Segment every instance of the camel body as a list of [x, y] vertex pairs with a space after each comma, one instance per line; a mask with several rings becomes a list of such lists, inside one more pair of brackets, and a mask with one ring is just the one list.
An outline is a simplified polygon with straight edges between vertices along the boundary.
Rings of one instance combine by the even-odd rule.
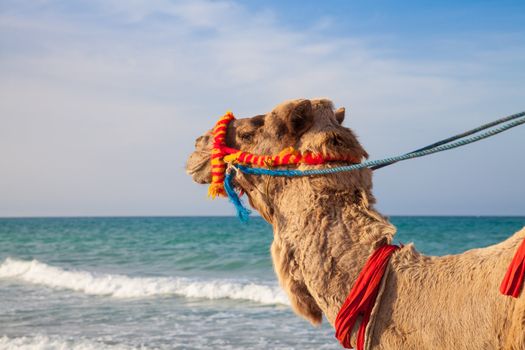
[[[470, 250], [461, 254], [438, 257], [426, 256], [417, 252], [411, 243], [394, 252], [383, 280], [384, 286], [378, 298], [367, 330], [366, 349], [525, 349], [525, 299], [522, 295], [517, 299], [502, 295], [498, 288], [518, 246], [525, 238], [525, 228], [503, 242], [489, 247]], [[339, 310], [366, 260], [377, 247], [385, 243], [391, 243], [395, 229], [387, 220], [367, 205], [351, 203], [327, 204], [324, 199], [313, 205], [310, 201], [307, 208], [299, 208], [294, 220], [285, 219], [275, 227], [274, 241], [272, 245], [272, 257], [279, 279], [289, 296], [295, 310], [313, 323], [319, 323], [323, 313], [332, 325]], [[281, 201], [290, 203], [293, 199]]]
[[[333, 326], [338, 312], [361, 269], [372, 252], [381, 245], [392, 242], [395, 229], [389, 221], [374, 209], [371, 170], [363, 169], [357, 171], [310, 178], [275, 178], [237, 174], [234, 184], [246, 193], [251, 205], [273, 226], [274, 234], [271, 251], [274, 268], [281, 285], [289, 297], [294, 311], [314, 324], [320, 324], [323, 314]], [[416, 251], [412, 244], [404, 246], [393, 254], [383, 280], [383, 284], [366, 331], [365, 349], [514, 349], [525, 349], [525, 292], [515, 299], [499, 293], [499, 285], [517, 248], [525, 237], [525, 228], [503, 242], [489, 247], [470, 250], [461, 254], [438, 257], [425, 256]], [[361, 157], [368, 157], [350, 130], [341, 126], [345, 110], [333, 111], [332, 103], [327, 100], [297, 100], [281, 104], [261, 120], [261, 116], [239, 120], [228, 127], [228, 143], [234, 147], [262, 154], [293, 146], [302, 150], [330, 154], [345, 152]], [[187, 170], [198, 183], [210, 183], [210, 133], [197, 140], [196, 149], [188, 161]], [[246, 133], [253, 133], [249, 139], [242, 136]], [[355, 345], [355, 329], [352, 340]]]

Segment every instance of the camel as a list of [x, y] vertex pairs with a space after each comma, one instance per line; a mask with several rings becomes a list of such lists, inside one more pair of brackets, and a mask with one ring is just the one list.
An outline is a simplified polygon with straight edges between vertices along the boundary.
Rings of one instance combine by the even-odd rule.
[[[287, 293], [294, 311], [315, 325], [321, 324], [323, 314], [332, 327], [339, 310], [364, 264], [377, 247], [392, 241], [397, 229], [373, 207], [376, 201], [372, 193], [372, 170], [363, 169], [321, 176], [292, 178], [248, 175], [238, 171], [234, 179], [234, 186], [245, 193], [251, 206], [272, 226], [274, 235], [271, 250], [273, 265], [280, 284]], [[417, 251], [412, 243], [405, 245], [393, 253], [383, 278], [381, 292], [376, 301], [366, 330], [365, 349], [525, 349], [525, 291], [517, 298], [501, 295], [499, 286], [516, 249], [525, 238], [525, 227], [504, 241], [489, 247], [469, 250], [461, 254], [442, 256], [426, 256]], [[349, 154], [361, 160], [369, 157], [352, 130], [342, 125], [345, 115], [344, 108], [334, 109], [333, 103], [326, 99], [300, 99], [283, 102], [266, 114], [235, 120], [228, 124], [225, 141], [228, 146], [256, 154], [276, 154], [290, 145], [302, 152], [312, 152], [326, 155]], [[187, 161], [186, 169], [196, 183], [208, 184], [212, 181], [210, 160], [213, 138], [209, 131], [196, 140], [195, 149]], [[337, 162], [316, 166], [299, 164], [298, 169], [343, 165]], [[356, 330], [355, 326], [351, 335], [354, 345]]]

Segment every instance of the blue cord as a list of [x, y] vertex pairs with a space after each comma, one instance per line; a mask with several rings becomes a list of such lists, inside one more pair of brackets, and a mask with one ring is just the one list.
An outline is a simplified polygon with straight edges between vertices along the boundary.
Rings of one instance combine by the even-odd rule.
[[233, 203], [235, 207], [237, 212], [237, 216], [238, 216], [241, 222], [245, 223], [248, 221], [251, 211], [245, 207], [235, 190], [232, 183], [233, 177], [235, 176], [235, 172], [228, 172], [225, 177], [224, 182], [224, 187], [229, 199]]
[[[500, 124], [508, 122], [512, 120], [520, 118], [525, 116], [525, 112], [521, 112], [508, 116], [504, 117], [470, 130], [436, 142], [422, 148], [417, 149], [409, 153], [413, 153], [430, 149], [449, 143], [456, 140], [461, 139], [484, 130], [494, 127]], [[372, 170], [376, 170], [394, 163], [387, 163], [385, 164], [379, 165], [371, 167]]]

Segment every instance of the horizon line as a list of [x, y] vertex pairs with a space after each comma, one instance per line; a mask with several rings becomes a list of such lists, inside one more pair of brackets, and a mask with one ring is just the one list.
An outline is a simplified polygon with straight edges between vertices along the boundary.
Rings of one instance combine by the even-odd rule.
[[[122, 219], [129, 218], [237, 218], [237, 215], [40, 215], [31, 215], [29, 216], [0, 216], [0, 220], [5, 219], [85, 219], [94, 218], [92, 219], [101, 218], [99, 219], [108, 218]], [[391, 215], [384, 215], [387, 217], [434, 217], [438, 218], [441, 217], [474, 218], [525, 218], [525, 214], [510, 215], [488, 214], [409, 214], [395, 214]], [[250, 218], [260, 218], [264, 220], [260, 215], [251, 215]]]

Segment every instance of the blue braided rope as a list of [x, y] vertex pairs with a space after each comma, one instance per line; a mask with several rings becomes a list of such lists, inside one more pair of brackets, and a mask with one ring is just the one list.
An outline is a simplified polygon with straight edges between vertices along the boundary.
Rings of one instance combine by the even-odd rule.
[[[457, 135], [446, 140], [438, 142], [439, 146], [432, 145], [410, 153], [398, 156], [386, 158], [379, 160], [366, 161], [359, 164], [329, 168], [301, 170], [291, 169], [277, 169], [275, 170], [263, 168], [252, 168], [237, 164], [233, 166], [246, 174], [293, 177], [321, 175], [325, 175], [367, 168], [377, 167], [382, 165], [386, 165], [410, 159], [426, 156], [431, 154], [449, 150], [456, 148], [485, 139], [525, 123], [525, 112], [521, 112], [492, 123], [486, 124], [467, 133]], [[460, 138], [501, 123], [503, 119], [512, 120], [508, 123], [475, 136], [470, 137], [452, 143], [444, 144], [452, 139]]]
[[[522, 112], [507, 116], [499, 119], [489, 123], [484, 124], [478, 127], [456, 135], [450, 137], [436, 142], [424, 147], [415, 150], [408, 153], [413, 153], [437, 147], [451, 142], [477, 133], [484, 130], [509, 121], [520, 118], [525, 116], [525, 112]], [[387, 163], [371, 167], [372, 170], [376, 170], [395, 163]]]

